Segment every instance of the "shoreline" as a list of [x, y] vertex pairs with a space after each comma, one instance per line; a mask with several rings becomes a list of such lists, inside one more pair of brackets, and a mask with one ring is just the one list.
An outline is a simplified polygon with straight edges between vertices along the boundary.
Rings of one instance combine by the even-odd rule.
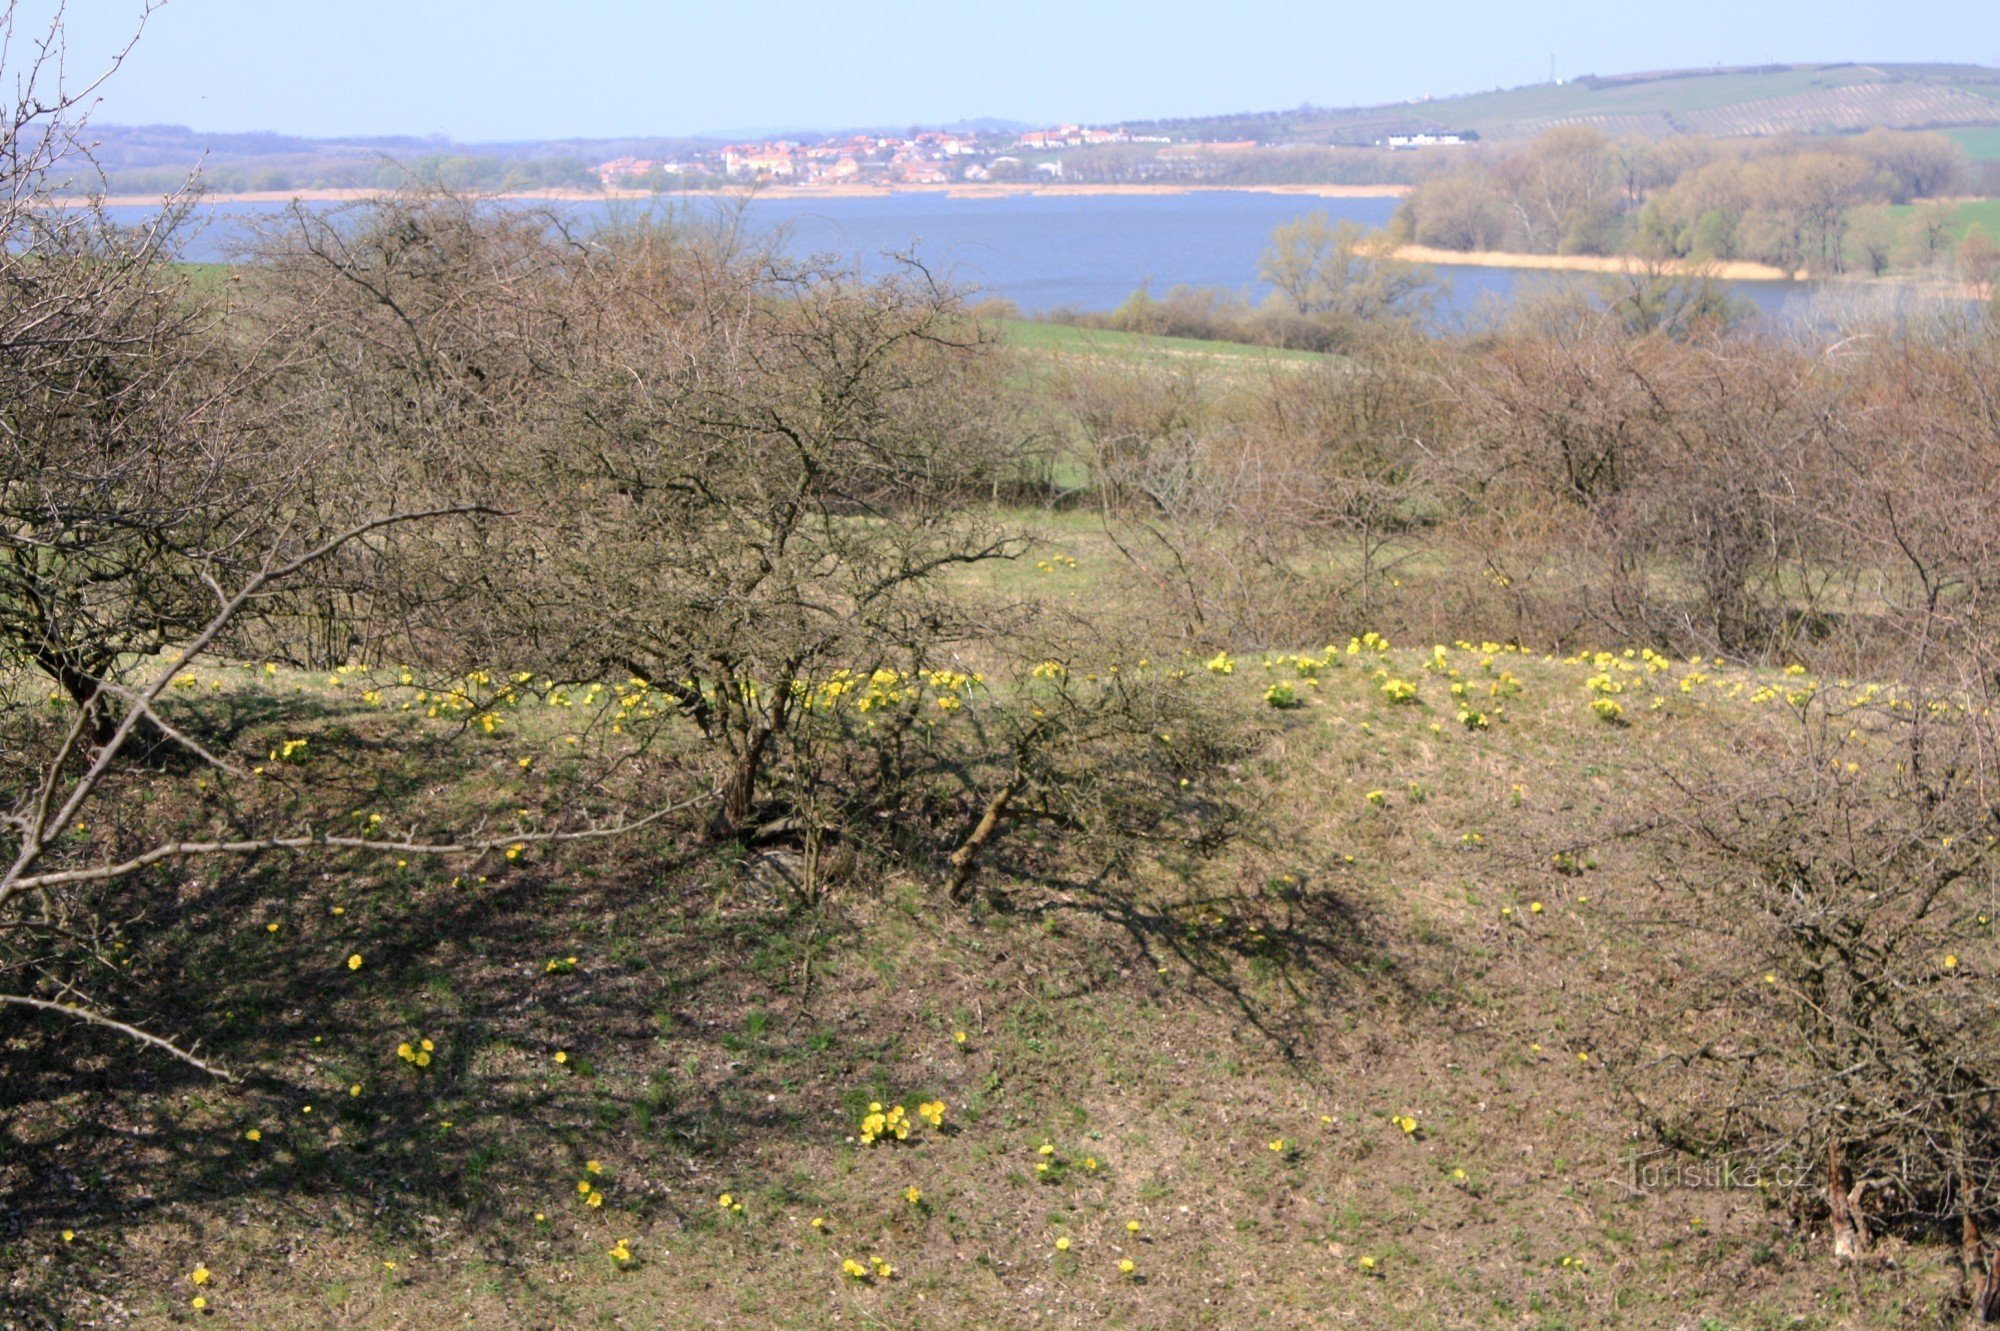
[[[1392, 252], [1397, 259], [1434, 266], [1485, 267], [1578, 272], [1621, 275], [1646, 270], [1642, 262], [1628, 256], [1558, 255], [1496, 251], [1456, 251], [1416, 245], [1401, 245]], [[1723, 261], [1704, 264], [1678, 260], [1659, 265], [1660, 272], [1676, 276], [1710, 276], [1727, 281], [1794, 282], [1807, 280], [1807, 274], [1749, 261]]]
[[[658, 192], [620, 189], [595, 191], [566, 189], [478, 194], [481, 199], [521, 202], [652, 202], [660, 200], [786, 198], [817, 199], [866, 199], [913, 195], [968, 199], [993, 199], [1019, 197], [1159, 196], [1204, 193], [1252, 193], [1321, 198], [1400, 198], [1410, 191], [1407, 185], [1270, 184], [1266, 185], [1146, 184], [1127, 185], [1026, 182], [1015, 184], [958, 182], [890, 186], [825, 184], [772, 186], [760, 189], [732, 189]], [[358, 187], [280, 191], [219, 191], [195, 196], [203, 204], [284, 203], [351, 203], [391, 195], [393, 191]], [[104, 206], [125, 207], [160, 206], [162, 195], [124, 194], [104, 196]], [[82, 199], [61, 200], [74, 206]]]

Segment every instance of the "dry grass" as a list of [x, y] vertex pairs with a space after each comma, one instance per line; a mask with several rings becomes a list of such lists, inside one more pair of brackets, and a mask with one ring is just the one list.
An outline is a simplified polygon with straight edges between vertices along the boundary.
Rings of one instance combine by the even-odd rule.
[[[1612, 837], [1665, 764], [1740, 771], [1784, 725], [1784, 703], [1750, 700], [1766, 679], [1721, 669], [1684, 694], [1685, 668], [1635, 676], [1623, 726], [1589, 711], [1591, 665], [1454, 649], [1447, 662], [1479, 691], [1511, 670], [1519, 695], [1485, 702], [1489, 729], [1460, 727], [1445, 676], [1415, 648], [1340, 656], [1292, 712], [1262, 706], [1265, 684], [1293, 669], [1240, 657], [1228, 696], [1267, 731], [1259, 757], [1240, 772], [1265, 831], [1191, 877], [1106, 877], [1088, 861], [1033, 881], [999, 870], [978, 907], [958, 913], [919, 880], [850, 881], [819, 909], [803, 910], [765, 869], [687, 835], [471, 867], [262, 864], [142, 890], [154, 929], [133, 950], [131, 991], [258, 1077], [227, 1091], [71, 1031], [16, 1025], [5, 1038], [1, 1245], [10, 1325], [189, 1325], [198, 1265], [210, 1321], [241, 1326], [1423, 1326], [1842, 1326], [1906, 1321], [1948, 1289], [1942, 1248], [1835, 1280], [1815, 1242], [1752, 1192], [1633, 1192], [1624, 1162], [1644, 1141], [1608, 1064], [1616, 1015], [1667, 981], [1623, 922], [1653, 897], [1648, 845]], [[512, 756], [552, 740], [526, 717], [504, 740], [472, 740], [450, 803], [507, 803], [531, 792]], [[312, 745], [329, 787], [364, 771], [378, 717], [309, 681], [326, 710]], [[915, 1105], [934, 1096], [947, 1104], [946, 1130], [864, 1148], [852, 1136], [870, 1101]], [[427, 1036], [438, 1052], [421, 1073], [396, 1058], [396, 1044]], [[1387, 702], [1377, 671], [1418, 683], [1419, 702]], [[878, 1257], [895, 1276], [856, 1282], [840, 1263]], [[1550, 869], [1555, 848], [1594, 864], [1574, 877]]]

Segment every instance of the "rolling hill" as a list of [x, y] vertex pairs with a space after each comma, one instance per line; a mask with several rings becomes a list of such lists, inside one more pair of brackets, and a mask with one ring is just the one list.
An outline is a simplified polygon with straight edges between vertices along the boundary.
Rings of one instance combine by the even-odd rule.
[[1683, 132], [1735, 136], [1850, 132], [1874, 127], [1917, 128], [2000, 125], [2000, 69], [1974, 65], [1856, 63], [1657, 71], [1570, 80], [1383, 106], [1337, 109], [1305, 107], [1292, 110], [1133, 123], [1132, 132], [1167, 134], [1177, 138], [1366, 144], [1400, 133], [1451, 131], [1502, 139], [1530, 137], [1559, 125], [1584, 124], [1616, 137], [1664, 137]]

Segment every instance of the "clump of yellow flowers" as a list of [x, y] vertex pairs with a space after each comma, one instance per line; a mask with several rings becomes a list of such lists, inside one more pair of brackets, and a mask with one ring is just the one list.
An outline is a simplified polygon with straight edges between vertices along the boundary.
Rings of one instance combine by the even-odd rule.
[[[898, 1104], [887, 1108], [880, 1102], [871, 1102], [867, 1113], [858, 1126], [856, 1136], [861, 1145], [871, 1145], [884, 1140], [907, 1141], [912, 1131], [911, 1117], [905, 1106]], [[941, 1101], [925, 1101], [917, 1107], [916, 1116], [933, 1128], [941, 1130], [947, 1106]]]

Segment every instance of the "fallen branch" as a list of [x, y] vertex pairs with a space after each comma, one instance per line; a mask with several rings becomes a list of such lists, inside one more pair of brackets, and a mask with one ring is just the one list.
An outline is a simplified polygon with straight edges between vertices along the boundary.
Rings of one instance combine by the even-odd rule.
[[165, 1038], [128, 1023], [114, 1019], [86, 1008], [18, 995], [0, 994], [0, 1005], [11, 1005], [52, 1013], [110, 1029], [139, 1042], [161, 1050], [175, 1058], [225, 1082], [235, 1083], [239, 1080], [235, 1074], [219, 1064], [211, 1063]]

